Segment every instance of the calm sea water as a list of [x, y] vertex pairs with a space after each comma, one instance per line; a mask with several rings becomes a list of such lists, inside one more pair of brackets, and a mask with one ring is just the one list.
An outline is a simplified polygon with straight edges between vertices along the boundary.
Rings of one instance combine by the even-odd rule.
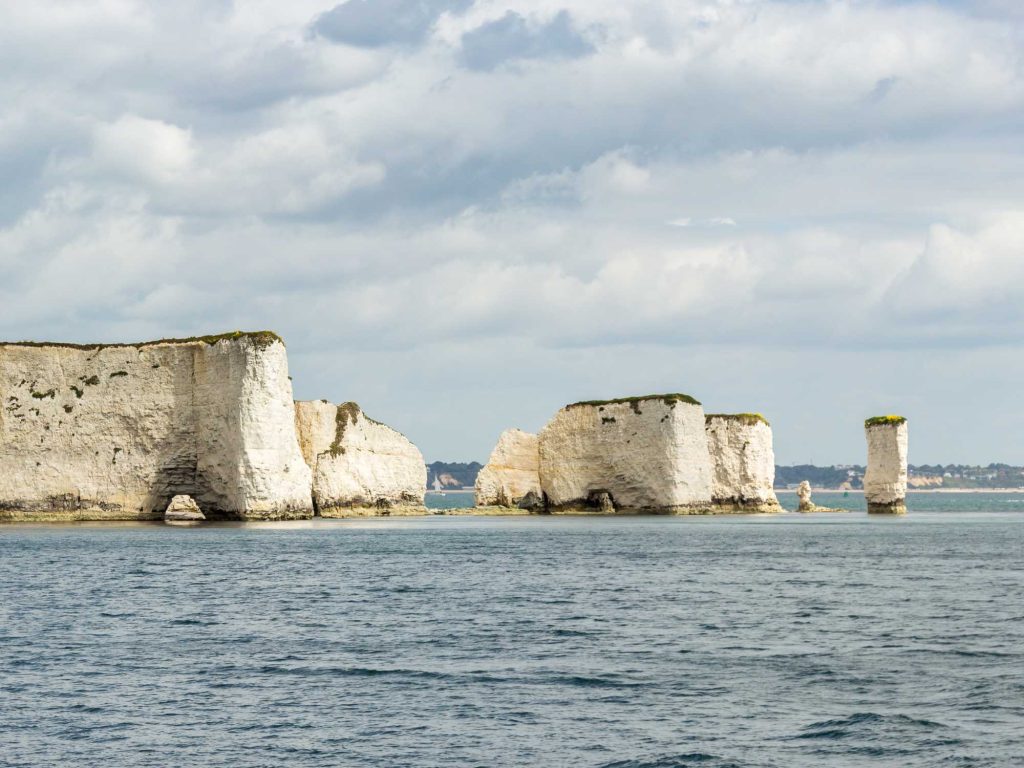
[[[594, 766], [642, 768], [753, 766], [1024, 766], [1024, 495], [914, 496], [906, 519], [869, 518], [865, 515], [623, 519], [438, 517], [182, 528], [158, 525], [0, 526], [0, 766]], [[816, 493], [818, 504], [835, 504], [842, 498]]]

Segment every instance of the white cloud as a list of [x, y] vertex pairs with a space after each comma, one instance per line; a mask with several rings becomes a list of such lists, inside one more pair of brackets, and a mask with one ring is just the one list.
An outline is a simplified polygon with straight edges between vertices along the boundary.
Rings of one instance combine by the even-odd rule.
[[[442, 350], [454, 367], [501, 368], [501, 382], [472, 378], [490, 396], [496, 386], [522, 409], [539, 400], [534, 383], [542, 371], [558, 396], [607, 381], [628, 389], [688, 388], [673, 375], [743, 393], [713, 371], [736, 368], [740, 348], [766, 370], [801, 353], [868, 368], [875, 354], [921, 356], [920, 345], [981, 359], [993, 345], [1019, 345], [1024, 208], [1024, 75], [1019, 56], [1024, 20], [1012, 4], [830, 2], [541, 0], [369, 4], [318, 0], [162, 4], [109, 0], [103, 4], [21, 3], [0, 8], [0, 175], [11, 181], [0, 189], [0, 337], [138, 338], [239, 327], [275, 327], [289, 338], [297, 382], [333, 397], [358, 397], [331, 360], [376, 362], [353, 379], [372, 391], [404, 392], [386, 402], [407, 415], [427, 411], [452, 383], [438, 372], [423, 389], [408, 385], [410, 365], [428, 365], [424, 348]], [[905, 386], [890, 381], [895, 401], [929, 389], [908, 359]], [[836, 398], [855, 404], [858, 393], [839, 375], [829, 379]], [[382, 24], [381, 9], [398, 9], [400, 24]], [[687, 362], [699, 346], [700, 374]], [[789, 410], [781, 387], [774, 407]], [[743, 384], [754, 399], [762, 383]]]
[[134, 181], [151, 182], [157, 184], [171, 183], [193, 170], [195, 152], [190, 131], [158, 120], [147, 119], [134, 115], [124, 115], [112, 123], [98, 125], [94, 132], [93, 159], [96, 163], [95, 172], [102, 173], [126, 174]]

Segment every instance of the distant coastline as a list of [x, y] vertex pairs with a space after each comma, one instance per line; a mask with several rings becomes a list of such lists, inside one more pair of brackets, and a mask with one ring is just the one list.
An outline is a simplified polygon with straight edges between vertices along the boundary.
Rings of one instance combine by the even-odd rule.
[[[1007, 488], [907, 488], [907, 494], [973, 494], [996, 493], [1024, 493], [1024, 487]], [[863, 489], [821, 488], [815, 487], [814, 492], [836, 493], [863, 494]], [[775, 488], [776, 494], [795, 494], [797, 489]]]
[[[998, 488], [908, 488], [907, 494], [973, 494], [996, 493], [1024, 493], [1024, 487], [1005, 487]], [[464, 488], [454, 489], [448, 488], [441, 491], [426, 490], [428, 495], [441, 495], [462, 494], [469, 495], [474, 493], [474, 488]], [[845, 493], [863, 495], [863, 489], [852, 489], [815, 487], [813, 491], [824, 493]], [[796, 494], [796, 489], [788, 488], [775, 488], [775, 494]]]

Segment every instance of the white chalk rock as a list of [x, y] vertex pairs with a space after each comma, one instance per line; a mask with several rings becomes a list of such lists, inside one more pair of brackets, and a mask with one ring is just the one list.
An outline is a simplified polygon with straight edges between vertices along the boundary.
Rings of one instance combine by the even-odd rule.
[[192, 522], [203, 521], [206, 519], [202, 512], [192, 497], [187, 495], [177, 495], [171, 501], [164, 514], [164, 520], [167, 522]]
[[811, 512], [815, 511], [816, 507], [812, 500], [812, 490], [809, 481], [805, 480], [800, 482], [797, 488], [798, 504], [798, 511], [803, 512]]
[[869, 513], [901, 514], [906, 512], [905, 500], [907, 487], [908, 435], [907, 420], [900, 416], [883, 416], [870, 418], [864, 423], [869, 454], [864, 479], [864, 491]]
[[539, 499], [541, 495], [539, 472], [538, 436], [518, 429], [509, 429], [502, 433], [486, 464], [478, 474], [475, 485], [475, 505], [480, 506], [494, 506], [515, 507], [531, 493]]
[[782, 512], [774, 490], [775, 462], [771, 426], [761, 414], [711, 414], [706, 416], [706, 429], [713, 474], [712, 499], [718, 512]]
[[633, 513], [690, 514], [711, 512], [712, 475], [705, 428], [705, 415], [699, 403], [688, 396], [672, 394], [579, 403], [562, 408], [539, 434], [540, 481], [551, 513]]
[[312, 516], [311, 473], [299, 453], [285, 347], [276, 335], [266, 332], [125, 345], [0, 344], [0, 519], [160, 519], [174, 495], [192, 495], [210, 518], [269, 519]]
[[313, 497], [320, 514], [325, 517], [425, 514], [424, 500], [427, 472], [421, 452], [401, 433], [366, 416], [356, 404], [351, 402], [336, 406], [326, 401], [300, 401], [295, 404], [296, 427], [303, 456], [313, 470]]

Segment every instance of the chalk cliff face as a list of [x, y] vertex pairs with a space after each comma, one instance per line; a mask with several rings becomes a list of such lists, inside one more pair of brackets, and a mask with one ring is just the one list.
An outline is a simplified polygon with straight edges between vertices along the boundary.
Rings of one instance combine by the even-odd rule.
[[706, 417], [706, 430], [713, 475], [712, 486], [712, 500], [718, 512], [782, 512], [774, 490], [775, 462], [771, 427], [761, 414], [711, 414]]
[[908, 431], [906, 418], [898, 416], [883, 416], [869, 419], [864, 423], [868, 447], [868, 458], [864, 481], [864, 491], [869, 513], [901, 514], [906, 512], [905, 500], [907, 485]]
[[574, 404], [561, 409], [539, 434], [540, 481], [551, 513], [640, 513], [687, 514], [711, 512], [712, 477], [703, 410], [698, 402], [684, 395], [657, 395], [644, 397]]
[[158, 519], [176, 494], [192, 495], [209, 518], [270, 519], [311, 516], [310, 472], [298, 450], [285, 347], [274, 334], [234, 334], [200, 339], [111, 346], [82, 346], [47, 344], [0, 344], [0, 519]]
[[475, 485], [475, 502], [477, 506], [494, 506], [515, 507], [531, 492], [539, 499], [541, 495], [539, 472], [538, 436], [518, 429], [509, 429], [502, 433], [485, 466], [478, 474]]
[[302, 401], [295, 404], [296, 426], [303, 457], [313, 470], [313, 497], [320, 514], [325, 517], [425, 514], [424, 499], [426, 483], [426, 469], [421, 452], [401, 433], [367, 417], [355, 402], [335, 405], [325, 401]]

